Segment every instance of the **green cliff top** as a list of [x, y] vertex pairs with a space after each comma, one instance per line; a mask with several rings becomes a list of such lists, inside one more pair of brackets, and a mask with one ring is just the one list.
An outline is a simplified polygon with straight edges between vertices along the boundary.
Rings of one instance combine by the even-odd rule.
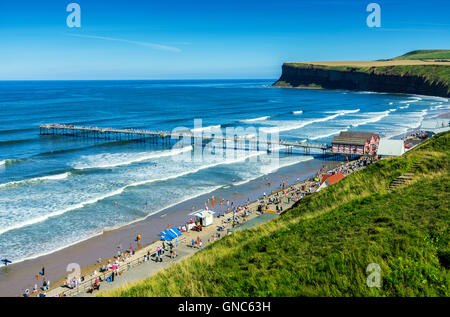
[[398, 57], [394, 58], [394, 60], [420, 60], [439, 59], [450, 59], [450, 50], [414, 50]]

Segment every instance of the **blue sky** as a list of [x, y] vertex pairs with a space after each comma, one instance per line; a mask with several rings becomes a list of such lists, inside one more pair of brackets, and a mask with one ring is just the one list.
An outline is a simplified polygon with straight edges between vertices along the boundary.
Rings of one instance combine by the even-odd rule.
[[[326, 1], [314, 0], [306, 1], [202, 0], [106, 0], [0, 0], [0, 80], [41, 79], [167, 79], [232, 78], [276, 78], [280, 75], [282, 62], [289, 61], [338, 60], [368, 60], [393, 57], [415, 49], [450, 48], [450, 1], [444, 0], [411, 1], [405, 0], [346, 0]], [[381, 7], [381, 28], [369, 28], [366, 24], [366, 5], [376, 1]], [[66, 24], [66, 6], [73, 1], [81, 6], [81, 28], [69, 28]]]

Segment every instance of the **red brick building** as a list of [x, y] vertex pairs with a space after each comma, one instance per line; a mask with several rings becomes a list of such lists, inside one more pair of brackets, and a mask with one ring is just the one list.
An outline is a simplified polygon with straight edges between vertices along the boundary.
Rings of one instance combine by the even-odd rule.
[[368, 153], [377, 151], [380, 138], [378, 134], [367, 132], [354, 132], [344, 131], [346, 132], [341, 132], [339, 136], [335, 136], [332, 141], [332, 152], [338, 154], [363, 155]]

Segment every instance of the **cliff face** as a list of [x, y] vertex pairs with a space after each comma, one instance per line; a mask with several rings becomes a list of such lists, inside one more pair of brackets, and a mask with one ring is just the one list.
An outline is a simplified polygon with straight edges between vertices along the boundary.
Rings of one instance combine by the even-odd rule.
[[365, 91], [416, 94], [450, 97], [450, 90], [448, 84], [441, 82], [431, 82], [422, 76], [412, 75], [396, 75], [379, 73], [373, 70], [366, 72], [360, 71], [356, 68], [351, 68], [344, 70], [334, 70], [315, 65], [306, 64], [300, 67], [284, 64], [282, 68], [282, 74], [279, 80], [272, 86], [285, 87], [295, 87], [310, 86], [321, 87], [327, 89], [339, 89]]

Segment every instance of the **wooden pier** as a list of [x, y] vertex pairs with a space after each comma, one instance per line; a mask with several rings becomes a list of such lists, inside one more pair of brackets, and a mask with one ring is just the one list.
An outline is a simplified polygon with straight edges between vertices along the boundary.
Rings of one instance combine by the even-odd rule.
[[155, 144], [162, 144], [170, 145], [175, 142], [182, 141], [186, 144], [206, 144], [211, 141], [222, 143], [223, 149], [229, 148], [250, 150], [251, 149], [259, 151], [262, 148], [271, 151], [274, 146], [279, 146], [279, 149], [284, 148], [288, 154], [292, 154], [294, 148], [302, 148], [304, 154], [309, 155], [312, 149], [321, 150], [323, 155], [329, 149], [328, 145], [302, 142], [291, 142], [280, 140], [268, 140], [260, 141], [254, 136], [250, 137], [244, 136], [225, 137], [212, 134], [196, 133], [191, 130], [173, 132], [130, 129], [120, 129], [92, 127], [77, 126], [65, 124], [41, 124], [39, 127], [39, 134], [44, 135], [67, 136], [98, 140], [125, 141], [131, 141]]

